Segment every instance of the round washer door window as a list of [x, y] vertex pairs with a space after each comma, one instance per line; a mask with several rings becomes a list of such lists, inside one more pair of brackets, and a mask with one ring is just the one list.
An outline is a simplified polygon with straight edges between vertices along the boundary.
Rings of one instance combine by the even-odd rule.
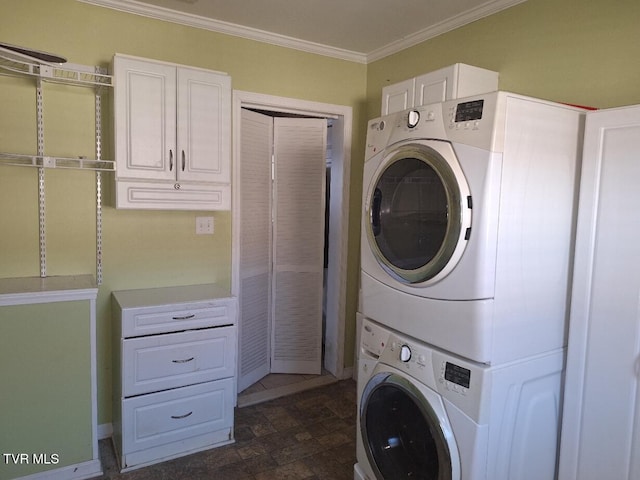
[[463, 250], [467, 232], [470, 231], [470, 215], [467, 211], [470, 206], [466, 202], [469, 194], [467, 184], [461, 172], [457, 175], [441, 153], [431, 147], [420, 144], [410, 144], [399, 148], [384, 161], [385, 168], [381, 170], [375, 180], [370, 195], [368, 208], [369, 218], [367, 233], [371, 248], [380, 265], [391, 275], [404, 283], [417, 283], [424, 282], [449, 271]]
[[363, 441], [371, 466], [378, 480], [408, 479], [427, 480], [452, 480], [453, 476], [450, 450], [437, 416], [429, 404], [415, 387], [402, 377], [388, 373], [380, 373], [370, 380], [364, 393], [360, 413], [360, 422]]

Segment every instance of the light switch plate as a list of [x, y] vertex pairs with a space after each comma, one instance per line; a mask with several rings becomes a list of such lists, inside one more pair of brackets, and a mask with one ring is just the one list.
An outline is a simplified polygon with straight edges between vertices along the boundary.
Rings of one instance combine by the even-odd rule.
[[214, 217], [196, 217], [196, 234], [214, 234]]

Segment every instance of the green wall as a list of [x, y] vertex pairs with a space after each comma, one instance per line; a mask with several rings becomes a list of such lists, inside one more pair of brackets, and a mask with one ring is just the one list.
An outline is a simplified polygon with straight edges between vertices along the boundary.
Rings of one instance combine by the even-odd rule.
[[[72, 0], [3, 0], [0, 4], [0, 41], [49, 51], [66, 56], [71, 63], [108, 66], [114, 53], [118, 52], [224, 71], [232, 76], [234, 89], [350, 106], [354, 109], [350, 213], [345, 364], [351, 366], [355, 334], [353, 321], [357, 298], [362, 157], [367, 120], [379, 115], [382, 86], [461, 61], [500, 72], [500, 89], [564, 102], [603, 107], [640, 103], [640, 3], [636, 0], [532, 0], [367, 65], [338, 60], [92, 6]], [[104, 281], [98, 296], [98, 371], [99, 423], [110, 423], [111, 370], [109, 297], [111, 290], [209, 282], [231, 286], [231, 214], [215, 212], [216, 232], [213, 236], [195, 236], [195, 212], [117, 211], [107, 205], [104, 209]], [[95, 272], [95, 177], [91, 172], [47, 171], [47, 259], [49, 275], [88, 273]], [[0, 170], [0, 277], [39, 275], [38, 239], [37, 170], [3, 166]], [[92, 96], [67, 87], [46, 85], [45, 99], [46, 129], [45, 149], [48, 154], [93, 157]], [[0, 76], [0, 152], [35, 153], [35, 92], [31, 82]], [[104, 115], [104, 158], [112, 158], [112, 127], [108, 111]]]
[[[2, 453], [26, 453], [30, 455], [28, 463], [5, 462], [4, 456], [0, 462], [0, 478], [4, 479], [20, 477], [45, 470], [91, 461], [93, 457], [91, 418], [91, 374], [89, 332], [90, 301], [66, 301], [62, 302], [19, 306], [0, 307], [0, 361], [3, 366], [0, 402], [2, 414], [0, 428], [0, 445], [4, 446]], [[37, 463], [31, 455], [48, 454], [49, 464]]]
[[369, 64], [367, 72], [367, 116], [371, 118], [380, 115], [381, 88], [386, 85], [459, 62], [500, 72], [499, 89], [555, 101], [603, 108], [640, 103], [640, 3], [636, 0], [528, 0], [523, 3], [440, 36], [391, 56]]
[[[65, 55], [70, 63], [107, 66], [116, 52], [224, 71], [231, 75], [233, 89], [353, 107], [354, 125], [365, 124], [366, 66], [151, 19], [69, 0], [3, 0], [0, 4], [0, 41]], [[122, 289], [217, 282], [229, 289], [231, 284], [231, 213], [214, 212], [216, 232], [213, 236], [195, 235], [195, 212], [124, 211], [112, 209], [110, 196], [107, 190], [103, 212], [103, 283], [99, 290], [97, 306], [99, 424], [111, 422], [110, 292]], [[95, 273], [95, 175], [91, 172], [46, 170], [47, 275]], [[20, 167], [0, 167], [0, 277], [39, 276], [38, 247], [38, 192], [37, 169]], [[46, 83], [44, 87], [45, 151], [48, 155], [94, 157], [93, 95], [91, 91]], [[36, 154], [36, 110], [34, 82], [0, 75], [0, 152]], [[353, 234], [350, 243], [348, 316], [354, 318], [356, 308], [358, 256], [358, 236]], [[103, 120], [104, 146], [103, 159], [113, 159], [113, 129], [106, 99]], [[353, 357], [354, 325], [349, 324], [345, 359], [349, 366]], [[362, 140], [356, 127], [352, 156], [356, 165], [362, 156]], [[355, 196], [350, 207], [355, 212], [350, 231], [357, 231], [359, 197]], [[103, 182], [107, 186], [112, 179], [106, 177]], [[356, 167], [354, 183], [359, 181]]]

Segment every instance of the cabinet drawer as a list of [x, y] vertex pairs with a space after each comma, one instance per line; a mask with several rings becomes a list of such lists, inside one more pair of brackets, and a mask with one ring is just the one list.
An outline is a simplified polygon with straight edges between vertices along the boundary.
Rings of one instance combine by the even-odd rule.
[[235, 372], [235, 350], [236, 336], [235, 327], [220, 327], [209, 329], [127, 339], [123, 340], [123, 393], [125, 397], [219, 379], [233, 376]]
[[233, 423], [233, 379], [230, 378], [127, 399], [123, 400], [122, 425], [123, 453], [125, 454], [174, 442], [232, 427]]
[[129, 308], [122, 311], [122, 337], [131, 337], [214, 326], [235, 324], [235, 311], [233, 301], [210, 301], [187, 304], [133, 308]]

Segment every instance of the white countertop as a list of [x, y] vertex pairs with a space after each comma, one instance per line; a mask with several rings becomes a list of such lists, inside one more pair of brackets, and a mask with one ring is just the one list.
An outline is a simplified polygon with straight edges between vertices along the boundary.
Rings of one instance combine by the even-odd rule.
[[94, 277], [90, 275], [74, 275], [69, 276], [29, 277], [7, 278], [0, 278], [0, 306], [36, 303], [45, 303], [62, 301], [87, 300], [96, 299], [98, 289]]
[[142, 289], [116, 291], [112, 292], [119, 305], [123, 308], [132, 308], [168, 305], [173, 304], [205, 301], [232, 297], [229, 291], [215, 284], [201, 284], [196, 285]]

